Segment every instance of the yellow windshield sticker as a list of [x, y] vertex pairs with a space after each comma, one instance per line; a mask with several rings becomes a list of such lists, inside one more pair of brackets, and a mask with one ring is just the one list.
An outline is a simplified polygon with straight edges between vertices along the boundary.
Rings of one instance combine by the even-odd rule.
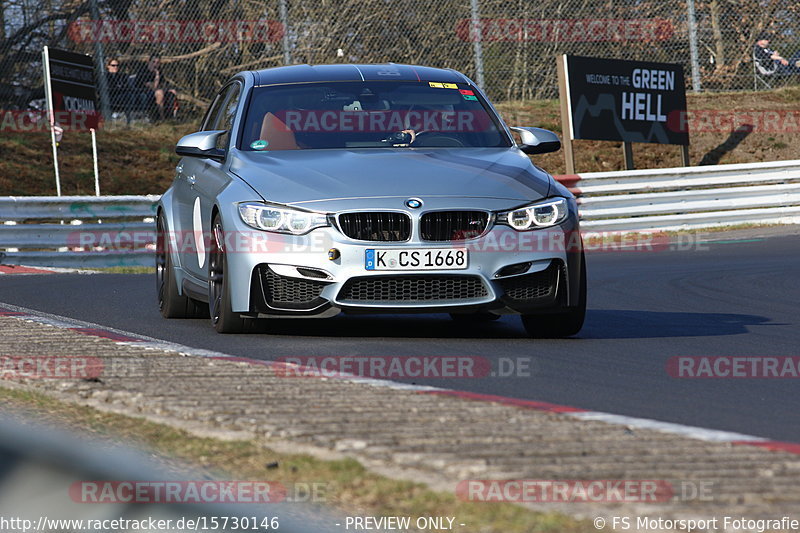
[[457, 84], [452, 83], [434, 82], [429, 82], [430, 87], [437, 88], [458, 89], [458, 88]]

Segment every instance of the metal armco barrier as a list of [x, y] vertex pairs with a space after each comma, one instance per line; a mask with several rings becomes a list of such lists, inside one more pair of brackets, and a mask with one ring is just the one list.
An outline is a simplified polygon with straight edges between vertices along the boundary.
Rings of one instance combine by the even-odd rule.
[[155, 225], [154, 220], [159, 195], [142, 196], [0, 197], [0, 264], [36, 266], [97, 268], [119, 266], [154, 266]]
[[[159, 501], [154, 490], [125, 492], [124, 501], [115, 501], [117, 490], [105, 494], [107, 503], [88, 503], [80, 500], [81, 483], [117, 488], [121, 483], [151, 485], [171, 483], [173, 487], [183, 484], [226, 483], [195, 472], [165, 469], [163, 462], [155, 460], [146, 452], [68, 433], [62, 430], [40, 425], [34, 419], [22, 420], [18, 412], [14, 418], [0, 414], [0, 517], [14, 517], [20, 527], [3, 528], [4, 531], [23, 531], [22, 522], [30, 524], [28, 531], [115, 531], [89, 526], [93, 523], [115, 520], [148, 524], [151, 517], [157, 520], [170, 520], [171, 526], [160, 528], [166, 531], [175, 531], [212, 529], [224, 533], [266, 533], [276, 530], [288, 533], [336, 533], [343, 530], [334, 524], [343, 521], [342, 517], [327, 507], [301, 501], [277, 500], [273, 503], [217, 502], [212, 499], [221, 492], [210, 492], [213, 503], [201, 500], [202, 491], [184, 501]], [[156, 530], [136, 525], [121, 526], [120, 531]], [[198, 527], [176, 527], [182, 521], [193, 520]], [[271, 485], [280, 494], [283, 489], [291, 495], [290, 487], [277, 484]], [[224, 521], [219, 518], [213, 528], [202, 525], [214, 523], [212, 517], [230, 517]], [[265, 528], [265, 518], [268, 525], [275, 518], [277, 523]]]
[[[639, 231], [692, 229], [727, 225], [800, 223], [800, 160], [778, 162], [561, 175], [555, 177], [578, 196], [583, 231]], [[69, 197], [0, 197], [0, 264], [61, 267], [149, 266], [154, 264], [155, 218], [158, 195], [145, 196]]]
[[776, 162], [592, 173], [556, 176], [557, 180], [568, 187], [578, 198], [583, 231], [626, 231], [675, 230], [746, 224], [773, 224], [800, 223], [800, 160]]

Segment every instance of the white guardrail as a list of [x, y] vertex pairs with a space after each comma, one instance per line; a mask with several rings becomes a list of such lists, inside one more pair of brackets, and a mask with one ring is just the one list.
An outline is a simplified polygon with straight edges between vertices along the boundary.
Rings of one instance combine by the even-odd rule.
[[94, 268], [120, 266], [154, 266], [156, 204], [160, 196], [116, 196], [0, 197], [0, 264], [13, 265]]
[[[800, 160], [779, 162], [608, 172], [555, 176], [578, 196], [584, 233], [623, 232], [692, 229], [727, 225], [800, 223]], [[0, 197], [0, 264], [60, 267], [150, 266], [154, 264], [155, 225], [154, 220], [158, 196]]]
[[776, 162], [591, 173], [556, 176], [559, 181], [569, 187], [578, 198], [583, 232], [678, 230], [742, 224], [775, 224], [800, 223], [800, 160]]

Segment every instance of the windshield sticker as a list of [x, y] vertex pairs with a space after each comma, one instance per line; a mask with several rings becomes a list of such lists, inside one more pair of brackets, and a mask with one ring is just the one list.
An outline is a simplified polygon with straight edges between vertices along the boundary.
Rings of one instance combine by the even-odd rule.
[[430, 87], [435, 88], [437, 88], [458, 89], [458, 88], [457, 84], [452, 83], [434, 82], [429, 82]]
[[472, 95], [462, 95], [464, 100], [476, 101], [478, 100], [476, 96]]
[[463, 95], [474, 95], [474, 93], [472, 90], [468, 90], [462, 89], [458, 92]]
[[256, 140], [250, 144], [250, 147], [255, 150], [266, 150], [269, 144], [268, 141], [264, 140]]

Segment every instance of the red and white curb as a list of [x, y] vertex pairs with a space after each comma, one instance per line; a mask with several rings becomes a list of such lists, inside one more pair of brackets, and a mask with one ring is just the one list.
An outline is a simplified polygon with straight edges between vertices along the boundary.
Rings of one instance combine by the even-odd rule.
[[100, 272], [95, 270], [84, 268], [52, 267], [37, 267], [17, 265], [4, 265], [0, 264], [0, 275], [11, 274], [25, 274], [29, 275], [52, 274], [79, 273], [77, 274], [95, 274]]
[[578, 199], [582, 194], [582, 190], [578, 187], [579, 183], [582, 179], [579, 174], [565, 174], [563, 175], [553, 175], [553, 178], [558, 182], [564, 186]]
[[56, 270], [44, 269], [31, 267], [12, 265], [0, 265], [0, 275], [7, 274], [50, 274], [58, 272]]
[[[347, 381], [378, 387], [407, 391], [441, 397], [452, 397], [466, 400], [496, 403], [513, 407], [560, 414], [582, 420], [597, 421], [633, 429], [650, 430], [708, 442], [753, 446], [772, 451], [780, 451], [800, 455], [800, 443], [783, 442], [750, 435], [648, 419], [587, 410], [581, 408], [538, 401], [427, 386], [416, 385], [352, 375], [341, 378]], [[276, 368], [291, 367], [302, 371], [303, 367], [287, 363], [268, 361], [236, 356], [214, 351], [194, 348], [100, 325], [7, 304], [0, 302], [0, 316], [6, 316], [77, 332], [83, 334], [108, 339], [120, 345], [133, 345], [156, 350], [176, 352], [186, 356], [202, 357]]]

